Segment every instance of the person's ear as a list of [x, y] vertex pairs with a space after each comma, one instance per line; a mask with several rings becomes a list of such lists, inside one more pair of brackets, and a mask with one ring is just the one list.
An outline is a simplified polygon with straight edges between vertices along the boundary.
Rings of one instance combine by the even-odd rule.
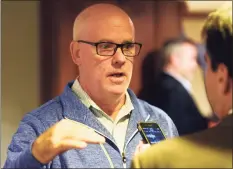
[[222, 64], [219, 64], [217, 70], [217, 74], [219, 83], [221, 84], [223, 93], [226, 94], [229, 92], [231, 92], [231, 88], [232, 82], [230, 78], [229, 77], [229, 73], [227, 68], [226, 65]]
[[77, 65], [80, 65], [80, 61], [79, 50], [79, 44], [77, 42], [73, 41], [70, 43], [70, 51], [72, 58], [73, 62]]
[[181, 59], [182, 58], [175, 53], [171, 55], [170, 58], [170, 63], [171, 63], [177, 67], [179, 67]]

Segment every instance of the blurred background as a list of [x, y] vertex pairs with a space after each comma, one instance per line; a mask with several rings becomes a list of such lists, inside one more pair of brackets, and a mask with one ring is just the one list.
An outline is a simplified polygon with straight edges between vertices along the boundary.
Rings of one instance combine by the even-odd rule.
[[[1, 29], [2, 44], [1, 48], [2, 52], [1, 58], [2, 66], [2, 79], [1, 89], [2, 93], [1, 150], [1, 167], [6, 159], [6, 152], [12, 136], [16, 131], [20, 121], [25, 114], [62, 92], [67, 82], [74, 79], [77, 74], [76, 70], [69, 53], [69, 44], [72, 39], [72, 25], [76, 16], [81, 10], [90, 5], [95, 3], [104, 2], [115, 4], [119, 6], [127, 12], [133, 21], [136, 29], [136, 40], [142, 43], [143, 47], [140, 54], [135, 60], [134, 70], [132, 80], [130, 86], [137, 95], [140, 90], [142, 83], [142, 62], [146, 55], [151, 51], [159, 49], [166, 40], [174, 37], [185, 36], [191, 38], [196, 42], [201, 44], [201, 40], [200, 31], [208, 13], [223, 3], [222, 1], [179, 1], [119, 0], [107, 0], [103, 1], [97, 0], [89, 0], [81, 1], [73, 0], [9, 1], [1, 1]], [[211, 114], [211, 110], [205, 94], [201, 64], [193, 81], [193, 97], [203, 115], [207, 117]], [[199, 59], [202, 60], [204, 52], [200, 44], [200, 50]]]

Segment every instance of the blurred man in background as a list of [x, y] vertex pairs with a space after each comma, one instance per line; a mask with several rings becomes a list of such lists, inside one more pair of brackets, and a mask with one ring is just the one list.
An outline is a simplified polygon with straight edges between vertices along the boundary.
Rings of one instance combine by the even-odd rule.
[[142, 138], [137, 129], [137, 123], [140, 121], [153, 121], [158, 123], [168, 138], [177, 136], [177, 131], [172, 121], [163, 111], [140, 100], [136, 97], [132, 90], [128, 89], [132, 75], [134, 57], [139, 54], [141, 47], [140, 43], [135, 42], [135, 31], [133, 23], [127, 14], [121, 9], [116, 6], [108, 4], [97, 4], [87, 8], [78, 15], [74, 23], [73, 32], [73, 40], [70, 44], [70, 50], [73, 61], [76, 65], [80, 75], [72, 82], [68, 83], [63, 93], [37, 109], [27, 114], [21, 122], [18, 130], [14, 135], [11, 143], [8, 149], [8, 155], [5, 163], [4, 168], [116, 168], [129, 167], [133, 156], [139, 143]]
[[143, 92], [145, 94], [141, 98], [165, 111], [173, 120], [177, 128], [180, 135], [188, 134], [203, 130], [208, 127], [208, 122], [200, 113], [191, 95], [192, 86], [191, 85], [191, 81], [194, 77], [195, 71], [197, 68], [197, 57], [198, 53], [197, 50], [196, 45], [192, 40], [185, 38], [179, 38], [177, 39], [171, 39], [165, 43], [161, 50], [161, 62], [162, 72], [150, 87], [145, 88]]
[[153, 146], [137, 156], [132, 163], [132, 168], [232, 168], [232, 117], [233, 119], [232, 110], [232, 94], [233, 90], [232, 86], [233, 80], [232, 64], [233, 60], [233, 53], [232, 49], [233, 45], [232, 18], [232, 1], [208, 16], [208, 18], [205, 23], [202, 33], [204, 41], [206, 45], [207, 53], [205, 57], [206, 59], [205, 82], [207, 95], [213, 110], [221, 121], [221, 123], [214, 127], [201, 132], [190, 135], [164, 141]]

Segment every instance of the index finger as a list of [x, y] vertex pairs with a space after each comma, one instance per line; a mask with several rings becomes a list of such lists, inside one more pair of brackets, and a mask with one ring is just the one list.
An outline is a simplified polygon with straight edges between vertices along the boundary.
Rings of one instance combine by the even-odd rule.
[[[103, 143], [105, 142], [105, 138], [99, 134], [93, 129], [88, 127], [88, 126], [85, 125], [69, 119], [65, 119], [68, 121], [73, 123], [73, 124], [78, 126], [77, 131], [77, 136], [75, 133], [75, 139], [80, 140], [78, 141], [83, 141], [87, 143], [92, 143], [94, 144]], [[76, 130], [76, 127], [75, 128]]]
[[105, 137], [104, 137], [97, 133], [93, 130], [86, 130], [82, 133], [84, 133], [83, 135], [79, 137], [79, 140], [83, 141], [87, 143], [97, 144], [101, 143], [105, 143]]

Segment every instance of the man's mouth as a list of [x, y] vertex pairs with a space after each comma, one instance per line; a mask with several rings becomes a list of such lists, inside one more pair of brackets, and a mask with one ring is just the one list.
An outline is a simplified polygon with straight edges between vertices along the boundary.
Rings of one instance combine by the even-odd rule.
[[108, 76], [110, 76], [117, 77], [121, 77], [126, 75], [123, 73], [113, 73]]
[[113, 73], [109, 73], [107, 77], [109, 78], [111, 82], [115, 84], [119, 84], [119, 85], [123, 83], [126, 79], [126, 74], [122, 72], [111, 72]]
[[125, 76], [125, 73], [121, 72], [117, 72], [115, 73], [111, 73], [107, 76], [116, 77], [120, 77]]

